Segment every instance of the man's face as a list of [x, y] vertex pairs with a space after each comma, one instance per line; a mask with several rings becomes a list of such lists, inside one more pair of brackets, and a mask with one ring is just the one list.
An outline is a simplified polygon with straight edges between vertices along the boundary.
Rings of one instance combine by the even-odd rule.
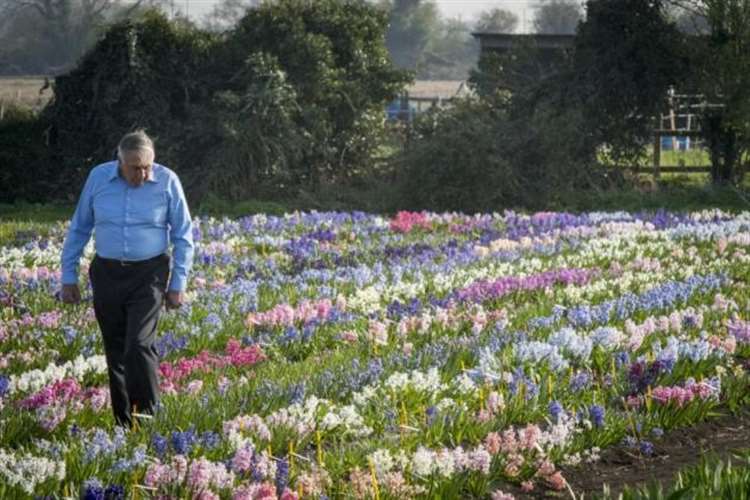
[[133, 187], [140, 187], [150, 176], [153, 161], [152, 154], [147, 151], [134, 151], [125, 153], [120, 160], [120, 172], [124, 179]]

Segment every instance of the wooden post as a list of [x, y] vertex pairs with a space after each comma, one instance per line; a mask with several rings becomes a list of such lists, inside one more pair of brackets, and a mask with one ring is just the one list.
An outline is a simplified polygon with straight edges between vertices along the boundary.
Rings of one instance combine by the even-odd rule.
[[654, 167], [654, 173], [653, 171], [654, 178], [658, 180], [660, 176], [660, 166], [661, 144], [661, 135], [658, 131], [655, 134], [653, 163]]

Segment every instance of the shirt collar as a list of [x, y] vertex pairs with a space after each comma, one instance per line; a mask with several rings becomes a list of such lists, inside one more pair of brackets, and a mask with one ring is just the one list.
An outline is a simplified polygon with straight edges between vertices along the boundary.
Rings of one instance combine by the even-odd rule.
[[[119, 162], [114, 160], [113, 165], [110, 173], [109, 180], [110, 182], [120, 177], [119, 172]], [[148, 182], [157, 182], [155, 178], [154, 171], [156, 164], [154, 163], [149, 173], [149, 177], [145, 180]]]

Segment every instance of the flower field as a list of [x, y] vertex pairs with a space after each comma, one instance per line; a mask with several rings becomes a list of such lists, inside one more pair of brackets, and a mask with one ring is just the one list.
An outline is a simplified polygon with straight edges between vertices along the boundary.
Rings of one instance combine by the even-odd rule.
[[[654, 454], [654, 443], [674, 430], [747, 406], [750, 345], [750, 215], [707, 211], [692, 213], [499, 214], [476, 216], [401, 212], [391, 219], [360, 213], [298, 213], [280, 217], [258, 215], [235, 220], [195, 219], [196, 254], [186, 306], [162, 316], [158, 343], [162, 398], [157, 414], [128, 432], [113, 426], [103, 350], [86, 282], [80, 306], [62, 306], [56, 299], [64, 224], [48, 225], [42, 233], [27, 232], [0, 250], [0, 498], [230, 498], [234, 499], [359, 498], [522, 498], [554, 490], [570, 496], [564, 468], [596, 461], [611, 446], [625, 446], [645, 459]], [[82, 281], [93, 250], [90, 245], [82, 262]]]

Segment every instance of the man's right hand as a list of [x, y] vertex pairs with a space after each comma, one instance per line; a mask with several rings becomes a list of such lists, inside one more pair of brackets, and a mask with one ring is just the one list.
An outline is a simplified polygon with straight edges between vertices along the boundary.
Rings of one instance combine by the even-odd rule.
[[80, 302], [81, 298], [79, 288], [77, 284], [64, 284], [62, 288], [62, 292], [61, 297], [63, 303], [68, 304], [76, 304]]

